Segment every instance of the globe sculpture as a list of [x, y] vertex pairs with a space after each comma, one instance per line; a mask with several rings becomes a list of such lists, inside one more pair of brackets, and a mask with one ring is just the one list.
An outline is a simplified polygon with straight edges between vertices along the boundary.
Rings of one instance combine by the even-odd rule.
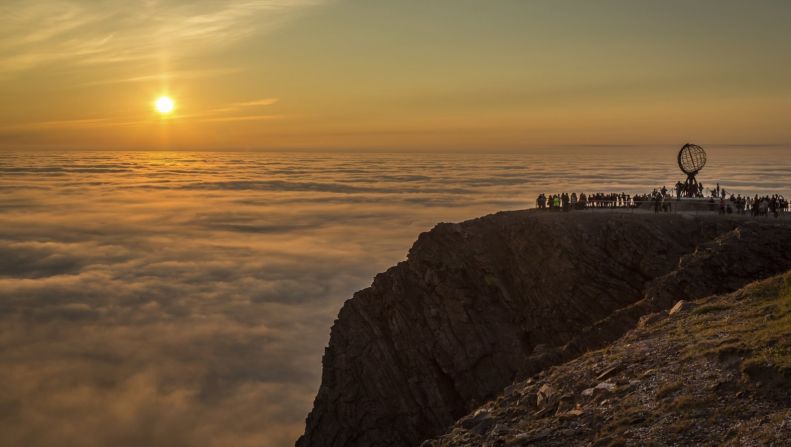
[[707, 160], [706, 153], [702, 147], [694, 144], [687, 143], [679, 151], [677, 159], [679, 167], [688, 176], [681, 189], [681, 195], [688, 197], [702, 197], [702, 185], [699, 185], [696, 179], [696, 175], [705, 165]]

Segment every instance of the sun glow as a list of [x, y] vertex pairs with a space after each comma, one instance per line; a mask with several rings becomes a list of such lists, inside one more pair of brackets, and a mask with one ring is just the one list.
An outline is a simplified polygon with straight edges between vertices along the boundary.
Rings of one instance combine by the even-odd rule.
[[155, 102], [155, 107], [157, 111], [161, 114], [165, 115], [171, 113], [174, 109], [175, 105], [173, 100], [167, 96], [163, 96], [158, 98]]

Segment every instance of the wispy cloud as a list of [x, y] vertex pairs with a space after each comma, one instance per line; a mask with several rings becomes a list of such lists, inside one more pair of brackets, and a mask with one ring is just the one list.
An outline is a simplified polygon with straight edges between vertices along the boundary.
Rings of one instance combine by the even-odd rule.
[[204, 122], [223, 122], [246, 121], [260, 121], [282, 119], [286, 117], [281, 114], [264, 114], [259, 112], [262, 108], [276, 104], [280, 100], [277, 98], [264, 98], [254, 100], [230, 103], [202, 112], [178, 116], [178, 118]]
[[324, 0], [243, 0], [219, 2], [213, 1], [156, 1], [130, 2], [122, 0], [111, 0], [100, 2], [69, 0], [65, 1], [47, 0], [33, 2], [25, 0], [5, 0], [0, 7], [0, 74], [8, 74], [55, 62], [63, 64], [98, 64], [137, 61], [160, 61], [164, 58], [186, 57], [196, 53], [235, 43], [244, 38], [276, 27], [298, 10], [320, 3]]
[[272, 105], [279, 101], [277, 98], [267, 98], [245, 102], [236, 103], [235, 105], [239, 107], [265, 106]]
[[278, 102], [280, 100], [277, 98], [265, 98], [261, 99], [243, 102], [238, 102], [224, 105], [220, 107], [211, 110], [211, 112], [216, 113], [224, 113], [233, 112], [256, 107], [263, 107], [272, 105]]
[[240, 72], [241, 68], [222, 68], [218, 69], [210, 68], [208, 69], [201, 69], [181, 70], [177, 71], [171, 70], [161, 73], [147, 74], [115, 79], [107, 79], [82, 83], [81, 86], [94, 85], [118, 84], [133, 83], [147, 83], [153, 81], [160, 81], [168, 83], [178, 80], [196, 79], [217, 77]]
[[208, 117], [199, 119], [200, 121], [207, 122], [222, 122], [245, 121], [264, 121], [282, 119], [286, 117], [282, 115], [240, 115], [242, 116], [212, 117]]
[[0, 131], [38, 130], [45, 129], [83, 129], [133, 126], [143, 124], [148, 122], [144, 120], [124, 118], [81, 118], [77, 119], [68, 119], [58, 120], [38, 121], [11, 125], [9, 126], [0, 127]]
[[[266, 121], [284, 119], [286, 115], [269, 113], [269, 114], [260, 113], [260, 109], [275, 104], [280, 100], [277, 98], [265, 98], [248, 101], [231, 103], [205, 111], [174, 116], [172, 119], [205, 122]], [[143, 125], [148, 124], [150, 120], [122, 116], [110, 118], [82, 118], [55, 120], [36, 121], [25, 123], [20, 123], [7, 126], [0, 126], [0, 131], [12, 131], [50, 129], [79, 129], [125, 127]]]

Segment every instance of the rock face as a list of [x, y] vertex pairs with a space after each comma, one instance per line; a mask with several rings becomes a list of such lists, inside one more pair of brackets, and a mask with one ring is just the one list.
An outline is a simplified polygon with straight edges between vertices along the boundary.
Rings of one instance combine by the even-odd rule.
[[[526, 381], [509, 386], [499, 396], [460, 420], [443, 437], [424, 443], [426, 447], [534, 446], [680, 445], [775, 446], [788, 445], [791, 436], [791, 271], [745, 287], [734, 293], [708, 297], [688, 303], [688, 307], [643, 324], [604, 349], [589, 352], [562, 365], [543, 371]], [[534, 399], [550, 388], [557, 399]]]
[[648, 313], [666, 310], [681, 299], [689, 300], [734, 290], [750, 282], [791, 268], [791, 228], [772, 219], [759, 222], [741, 217], [629, 214], [586, 212], [559, 213], [522, 211], [501, 213], [458, 224], [441, 224], [419, 237], [405, 261], [377, 276], [370, 288], [360, 291], [345, 303], [333, 327], [323, 361], [322, 383], [298, 447], [383, 446], [413, 446], [440, 434], [462, 416], [515, 382], [619, 338]]

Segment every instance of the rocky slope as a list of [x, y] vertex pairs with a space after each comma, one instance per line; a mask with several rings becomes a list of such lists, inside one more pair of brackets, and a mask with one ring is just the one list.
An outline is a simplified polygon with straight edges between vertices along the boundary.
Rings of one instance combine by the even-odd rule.
[[791, 268], [791, 230], [784, 222], [736, 217], [597, 213], [542, 213], [525, 211], [501, 213], [458, 224], [441, 224], [421, 236], [410, 251], [408, 259], [376, 277], [372, 286], [358, 293], [344, 305], [332, 329], [330, 343], [324, 355], [322, 383], [298, 446], [413, 446], [446, 431], [456, 420], [502, 391], [508, 385], [616, 340], [634, 325], [641, 316], [671, 307], [679, 298], [692, 299], [733, 291], [756, 279], [765, 278]]
[[576, 359], [508, 387], [499, 397], [461, 420], [444, 437], [423, 443], [425, 447], [478, 446], [534, 446], [681, 445], [786, 446], [791, 438], [791, 272], [746, 287], [735, 293], [705, 298], [695, 302], [681, 302], [670, 311], [651, 314], [643, 318], [637, 327], [608, 348], [587, 353]]

